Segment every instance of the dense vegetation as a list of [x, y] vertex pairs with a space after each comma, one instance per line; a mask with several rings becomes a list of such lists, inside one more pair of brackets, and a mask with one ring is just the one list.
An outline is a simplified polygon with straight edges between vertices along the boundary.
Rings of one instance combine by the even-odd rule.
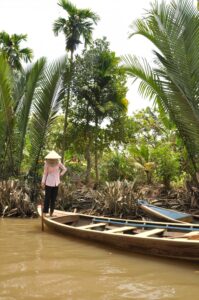
[[[67, 0], [60, 0], [58, 4], [63, 8], [66, 18], [58, 18], [53, 25], [55, 35], [64, 34], [66, 42], [66, 57], [50, 63], [43, 57], [23, 69], [22, 62], [32, 61], [33, 51], [28, 48], [20, 48], [20, 42], [26, 39], [26, 35], [8, 35], [5, 31], [0, 34], [0, 180], [19, 179], [23, 181], [27, 178], [32, 190], [30, 199], [34, 198], [41, 175], [44, 156], [48, 150], [53, 149], [62, 154], [62, 159], [69, 169], [65, 182], [96, 187], [107, 181], [127, 180], [140, 185], [163, 184], [167, 190], [178, 187], [198, 186], [199, 142], [199, 51], [199, 15], [191, 0], [173, 1], [169, 4], [162, 2], [155, 2], [143, 18], [133, 23], [131, 38], [136, 34], [142, 35], [154, 44], [154, 68], [147, 61], [128, 55], [120, 59], [110, 47], [106, 38], [92, 41], [92, 31], [100, 18], [89, 9], [79, 9]], [[139, 90], [143, 96], [155, 101], [153, 107], [128, 115], [127, 84], [127, 75], [140, 82]], [[85, 47], [79, 55], [74, 52], [83, 41]]]

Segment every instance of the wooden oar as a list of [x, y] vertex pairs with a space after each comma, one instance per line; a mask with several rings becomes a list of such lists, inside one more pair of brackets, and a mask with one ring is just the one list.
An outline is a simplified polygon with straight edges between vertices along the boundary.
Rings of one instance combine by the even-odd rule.
[[44, 230], [44, 223], [43, 210], [43, 203], [41, 206], [41, 211], [42, 209], [41, 214], [41, 226], [43, 232]]
[[44, 204], [44, 200], [42, 196], [41, 209], [41, 228], [43, 232], [44, 230], [44, 216], [43, 212]]
[[[41, 226], [43, 232], [44, 230], [44, 216], [43, 212], [44, 206], [44, 199], [42, 196], [41, 209]], [[45, 196], [45, 191], [44, 194]]]

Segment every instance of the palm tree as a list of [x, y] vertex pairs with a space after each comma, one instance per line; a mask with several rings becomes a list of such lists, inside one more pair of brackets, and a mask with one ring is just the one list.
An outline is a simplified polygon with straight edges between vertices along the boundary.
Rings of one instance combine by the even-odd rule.
[[22, 42], [27, 40], [27, 35], [23, 34], [18, 35], [16, 34], [10, 35], [4, 31], [0, 33], [0, 51], [6, 58], [8, 62], [12, 69], [21, 70], [22, 70], [22, 66], [21, 61], [29, 62], [31, 61], [33, 57], [33, 53], [31, 49], [29, 48], [20, 48], [21, 41]]
[[32, 107], [37, 94], [37, 90], [40, 85], [41, 88], [41, 83], [46, 65], [46, 58], [42, 58], [37, 61], [30, 67], [24, 71], [16, 82], [17, 87], [22, 86], [22, 93], [20, 94], [15, 91], [14, 96], [15, 99], [18, 99], [15, 109], [16, 120], [16, 124], [18, 135], [17, 140], [18, 138], [18, 162], [17, 173], [19, 173], [21, 165], [23, 158], [23, 154], [25, 143], [25, 139], [26, 135]]
[[56, 36], [60, 33], [64, 33], [66, 41], [66, 51], [70, 52], [70, 56], [69, 77], [70, 79], [67, 88], [67, 94], [65, 98], [65, 105], [64, 103], [65, 114], [63, 134], [62, 161], [64, 157], [64, 153], [66, 146], [66, 131], [68, 123], [68, 114], [70, 98], [71, 86], [73, 67], [74, 53], [78, 46], [84, 41], [85, 46], [89, 44], [91, 41], [93, 28], [93, 24], [96, 24], [99, 19], [99, 17], [89, 9], [79, 9], [69, 1], [65, 0], [59, 0], [58, 5], [62, 7], [68, 15], [67, 19], [63, 18], [59, 18], [54, 22], [53, 26], [53, 30]]
[[50, 130], [52, 125], [57, 117], [57, 114], [60, 108], [63, 97], [64, 91], [63, 84], [64, 86], [62, 75], [66, 62], [65, 58], [54, 62], [49, 65], [46, 65], [43, 72], [43, 76], [39, 83], [39, 89], [37, 89], [34, 98], [34, 102], [32, 106], [32, 115], [30, 127], [31, 148], [30, 150], [31, 164], [31, 168], [36, 176], [38, 164], [39, 159], [43, 149], [45, 148], [45, 142]]
[[36, 174], [37, 164], [38, 160], [45, 145], [45, 141], [52, 124], [55, 120], [64, 95], [64, 84], [62, 74], [66, 63], [65, 58], [47, 65], [45, 57], [40, 59], [21, 74], [15, 83], [16, 77], [13, 73], [5, 57], [1, 55], [0, 58], [0, 109], [0, 166], [1, 172], [0, 176], [4, 178], [15, 175], [19, 175], [27, 136], [32, 140], [28, 150], [30, 167]]
[[130, 37], [136, 34], [141, 35], [149, 40], [155, 47], [153, 51], [155, 58], [154, 57], [155, 68], [151, 67], [148, 62], [144, 59], [142, 61], [135, 57], [128, 55], [123, 58], [126, 65], [126, 72], [133, 78], [140, 81], [139, 91], [144, 96], [155, 100], [159, 104], [159, 109], [165, 113], [169, 113], [171, 119], [175, 124], [186, 147], [195, 170], [197, 170], [199, 147], [199, 54], [198, 50], [199, 46], [199, 15], [191, 0], [185, 0], [177, 1], [173, 0], [170, 4], [156, 2], [152, 5], [145, 18], [137, 20], [132, 27], [133, 31]]
[[1, 77], [0, 84], [0, 140], [0, 161], [1, 177], [7, 168], [6, 169], [5, 163], [6, 165], [6, 157], [8, 158], [10, 169], [5, 172], [9, 173], [13, 168], [14, 163], [13, 158], [13, 153], [12, 149], [13, 145], [13, 134], [15, 118], [13, 110], [14, 101], [12, 96], [13, 84], [13, 78], [8, 63], [2, 55], [0, 55], [0, 79]]

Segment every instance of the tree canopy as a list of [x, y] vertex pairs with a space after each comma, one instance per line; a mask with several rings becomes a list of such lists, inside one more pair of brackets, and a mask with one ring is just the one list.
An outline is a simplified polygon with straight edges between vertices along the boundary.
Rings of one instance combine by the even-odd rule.
[[176, 126], [186, 147], [196, 171], [198, 166], [199, 158], [198, 154], [199, 150], [199, 83], [198, 79], [199, 75], [199, 54], [198, 50], [199, 42], [199, 15], [191, 0], [187, 0], [177, 1], [173, 0], [169, 4], [164, 1], [151, 3], [151, 9], [147, 11], [145, 18], [137, 20], [132, 26], [132, 32], [130, 38], [137, 34], [147, 38], [154, 46], [154, 60], [155, 66], [153, 69], [145, 59], [141, 60], [130, 55], [124, 57], [127, 73], [132, 77], [140, 80], [139, 90], [142, 95], [153, 99], [157, 102], [161, 111], [169, 114], [170, 118]]

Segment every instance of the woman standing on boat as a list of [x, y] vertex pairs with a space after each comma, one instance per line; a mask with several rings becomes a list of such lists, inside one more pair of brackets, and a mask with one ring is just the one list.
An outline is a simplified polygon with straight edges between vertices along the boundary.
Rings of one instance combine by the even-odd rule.
[[67, 170], [67, 168], [59, 161], [61, 157], [54, 151], [52, 151], [48, 153], [48, 154], [45, 158], [45, 162], [43, 175], [42, 180], [42, 187], [45, 188], [45, 197], [44, 204], [43, 213], [46, 214], [49, 212], [49, 207], [50, 209], [50, 216], [52, 216], [54, 211], [56, 198], [57, 198], [58, 188], [60, 181], [60, 176], [63, 176]]

